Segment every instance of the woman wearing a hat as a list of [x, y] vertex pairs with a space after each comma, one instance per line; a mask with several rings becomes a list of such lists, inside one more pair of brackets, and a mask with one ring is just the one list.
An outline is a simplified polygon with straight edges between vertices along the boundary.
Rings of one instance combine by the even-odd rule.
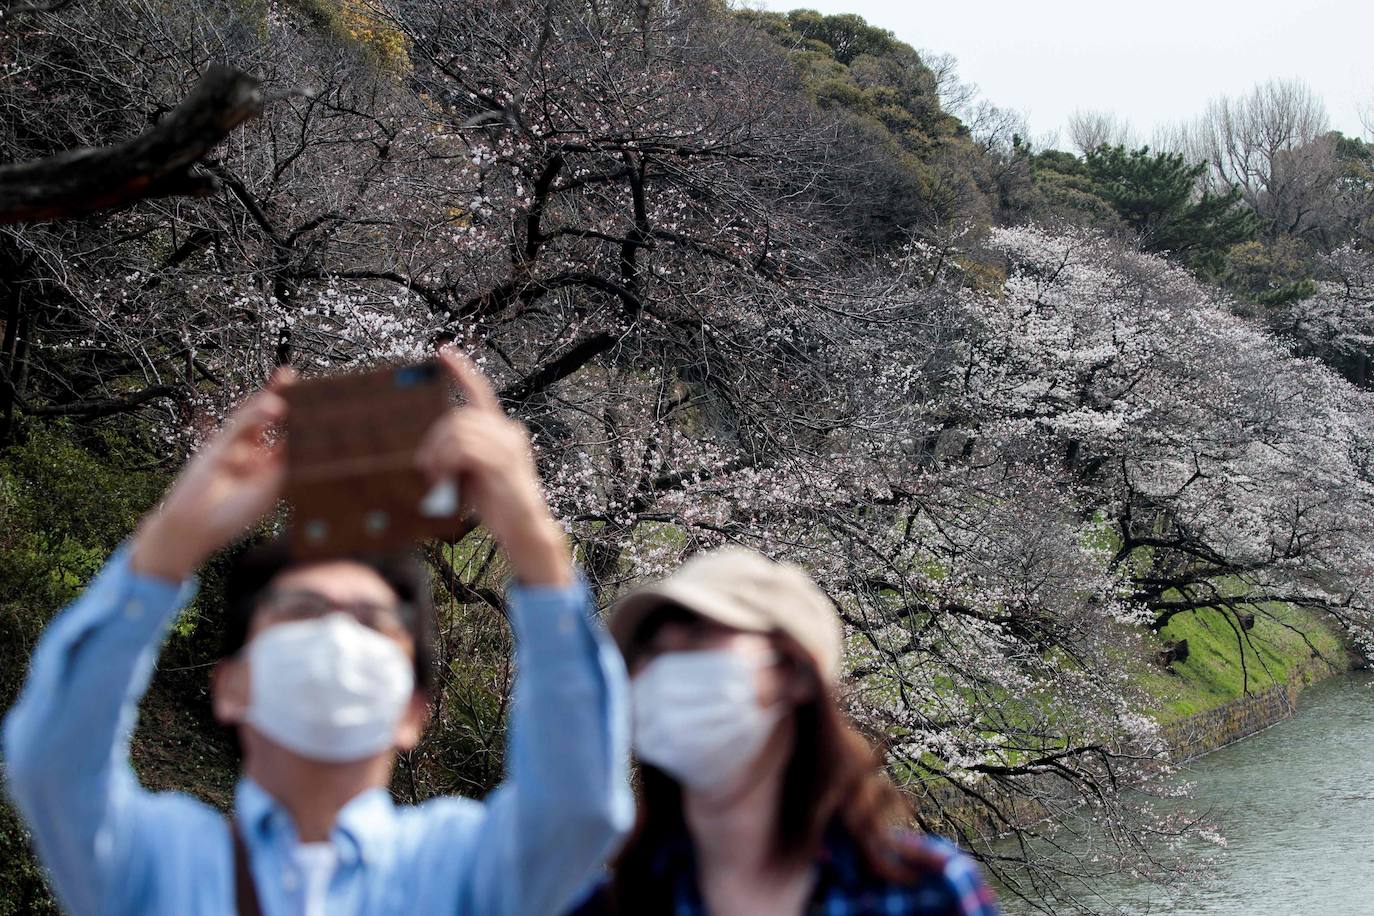
[[634, 750], [642, 765], [639, 822], [608, 878], [576, 911], [577, 916], [671, 914], [675, 916], [758, 916], [932, 914], [995, 916], [996, 905], [973, 862], [946, 842], [902, 828], [910, 813], [868, 744], [849, 726], [832, 693], [842, 654], [841, 625], [833, 605], [802, 570], [745, 550], [730, 548], [699, 555], [667, 579], [631, 594], [612, 609], [608, 627], [624, 653], [632, 676]]

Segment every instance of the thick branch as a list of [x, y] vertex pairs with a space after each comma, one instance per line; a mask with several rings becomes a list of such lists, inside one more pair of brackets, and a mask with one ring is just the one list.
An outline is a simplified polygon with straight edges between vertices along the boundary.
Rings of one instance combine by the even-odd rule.
[[57, 12], [72, 4], [75, 0], [48, 0], [48, 2], [21, 2], [6, 6], [0, 6], [0, 23], [7, 19], [11, 19], [26, 15], [36, 15]]
[[155, 385], [138, 391], [123, 399], [111, 398], [86, 400], [40, 407], [25, 408], [25, 413], [31, 416], [80, 416], [88, 418], [97, 418], [135, 410], [150, 401], [176, 395], [177, 387], [170, 385]]
[[619, 338], [608, 332], [598, 332], [580, 341], [556, 358], [541, 366], [519, 381], [503, 389], [500, 393], [501, 399], [508, 403], [518, 403], [526, 401], [577, 371], [597, 356], [612, 348]]
[[114, 146], [77, 150], [38, 160], [0, 167], [0, 224], [75, 217], [108, 208], [121, 207], [145, 198], [179, 195], [206, 196], [217, 188], [214, 178], [191, 168], [236, 126], [261, 112], [263, 97], [257, 80], [233, 68], [218, 65], [211, 67], [186, 99], [155, 126], [136, 138]]

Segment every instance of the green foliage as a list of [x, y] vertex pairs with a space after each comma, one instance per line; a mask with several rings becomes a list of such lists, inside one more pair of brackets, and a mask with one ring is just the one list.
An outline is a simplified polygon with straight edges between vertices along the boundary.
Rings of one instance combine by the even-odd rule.
[[1105, 145], [1087, 155], [1083, 171], [1094, 193], [1108, 202], [1127, 224], [1139, 233], [1146, 250], [1171, 253], [1199, 272], [1211, 275], [1218, 273], [1230, 247], [1255, 237], [1256, 223], [1252, 213], [1242, 206], [1238, 189], [1219, 196], [1206, 192], [1196, 194], [1197, 183], [1206, 168], [1205, 163], [1189, 164], [1181, 154], [1152, 153], [1147, 146], [1133, 150]]
[[[25, 440], [0, 454], [0, 570], [0, 607], [7, 608], [7, 620], [32, 618], [40, 624], [53, 610], [70, 600], [133, 527], [140, 515], [154, 502], [168, 480], [165, 472], [155, 470], [129, 471], [127, 467], [146, 458], [131, 442], [104, 428], [78, 434], [67, 427], [33, 429]], [[0, 698], [11, 696], [7, 689]]]
[[[165, 485], [166, 473], [154, 470], [129, 470], [129, 465], [147, 460], [136, 444], [106, 429], [78, 431], [66, 426], [28, 429], [28, 438], [0, 453], [0, 711], [12, 705], [27, 669], [28, 656], [46, 623], [61, 606], [70, 601], [126, 535]], [[28, 851], [28, 834], [11, 809], [0, 802], [0, 915], [58, 912], [46, 890], [41, 872]]]
[[830, 49], [835, 59], [846, 65], [851, 64], [862, 55], [884, 56], [898, 49], [910, 50], [909, 46], [899, 43], [890, 31], [871, 26], [860, 16], [853, 14], [823, 15], [813, 10], [799, 9], [785, 14], [790, 30], [805, 39], [823, 44]]
[[1308, 244], [1295, 238], [1282, 236], [1268, 241], [1253, 240], [1233, 247], [1226, 255], [1221, 281], [1230, 290], [1247, 300], [1269, 308], [1278, 308], [1315, 294], [1317, 287], [1312, 277], [1313, 252]]
[[988, 179], [979, 172], [979, 154], [959, 120], [941, 108], [936, 78], [915, 49], [852, 14], [828, 16], [806, 9], [785, 14], [743, 10], [734, 14], [767, 35], [787, 52], [807, 91], [820, 108], [837, 117], [843, 128], [840, 144], [853, 152], [841, 158], [855, 166], [853, 193], [862, 203], [845, 203], [846, 217], [857, 221], [859, 234], [881, 244], [901, 240], [912, 227], [969, 215], [970, 206], [980, 210]]
[[1197, 191], [1198, 181], [1207, 166], [1203, 163], [1189, 164], [1180, 154], [1152, 153], [1147, 146], [1130, 151], [1120, 146], [1102, 146], [1082, 159], [1069, 152], [1050, 150], [1032, 157], [1032, 174], [1038, 197], [1030, 215], [1035, 218], [1064, 220], [1073, 224], [1104, 229], [1127, 227], [1139, 235], [1146, 250], [1171, 254], [1198, 272], [1213, 278], [1225, 275], [1227, 253], [1254, 237], [1256, 224], [1253, 214], [1242, 205], [1238, 190], [1220, 196]]
[[430, 720], [418, 747], [400, 757], [391, 790], [402, 801], [415, 804], [435, 795], [455, 793], [478, 798], [494, 788], [503, 776], [505, 741], [513, 674], [513, 641], [503, 609], [501, 590], [511, 573], [505, 560], [489, 537], [471, 536], [455, 544], [430, 544], [424, 552], [433, 575], [438, 636], [437, 675]]
[[912, 151], [929, 151], [932, 143], [959, 133], [962, 126], [940, 107], [935, 77], [913, 48], [896, 40], [889, 32], [871, 27], [855, 15], [825, 16], [806, 10], [792, 12], [784, 18], [777, 14], [750, 14], [774, 17], [769, 32], [781, 44], [792, 49], [794, 61], [801, 67], [807, 88], [823, 108], [843, 110], [879, 123]]
[[1339, 131], [1332, 131], [1325, 136], [1332, 145], [1333, 156], [1341, 166], [1340, 184], [1344, 190], [1366, 192], [1374, 190], [1374, 144], [1357, 137], [1348, 136]]
[[364, 0], [288, 0], [288, 6], [296, 10], [315, 28], [359, 49], [383, 71], [403, 75], [409, 73], [412, 67], [408, 42], [403, 34], [380, 16], [377, 9]]
[[1328, 136], [1333, 146], [1334, 156], [1339, 166], [1339, 173], [1336, 183], [1336, 192], [1340, 197], [1355, 205], [1347, 207], [1353, 217], [1350, 229], [1356, 234], [1369, 238], [1374, 227], [1374, 213], [1368, 204], [1374, 197], [1374, 144], [1357, 137], [1348, 137], [1338, 131], [1333, 131]]
[[0, 916], [56, 916], [60, 911], [48, 892], [42, 870], [29, 852], [30, 837], [27, 830], [16, 814], [7, 804], [0, 802]]
[[1055, 150], [1048, 150], [1031, 157], [1032, 180], [1037, 193], [1028, 214], [1037, 221], [1050, 223], [1065, 222], [1073, 225], [1113, 231], [1123, 228], [1123, 222], [1111, 204], [1098, 194], [1082, 160], [1072, 153]]

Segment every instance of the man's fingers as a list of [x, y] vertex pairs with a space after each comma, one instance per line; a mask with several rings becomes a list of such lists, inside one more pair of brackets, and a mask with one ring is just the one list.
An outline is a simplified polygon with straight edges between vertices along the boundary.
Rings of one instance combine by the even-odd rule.
[[471, 407], [462, 407], [451, 412], [437, 422], [427, 433], [416, 453], [416, 464], [428, 477], [435, 478], [461, 470], [460, 466], [465, 459], [463, 444], [473, 437], [475, 427], [471, 419], [479, 414], [473, 413]]
[[244, 400], [231, 412], [222, 427], [221, 435], [228, 440], [236, 441], [259, 437], [269, 426], [282, 420], [286, 416], [287, 404], [278, 392], [296, 382], [298, 376], [295, 370], [288, 366], [280, 366], [272, 373], [267, 385]]
[[499, 400], [486, 377], [469, 357], [452, 347], [444, 347], [439, 352], [439, 357], [456, 381], [470, 405], [485, 411], [501, 412]]
[[286, 400], [272, 390], [266, 389], [257, 392], [244, 401], [230, 416], [221, 434], [227, 440], [233, 442], [258, 439], [268, 427], [284, 418], [287, 408]]
[[288, 365], [280, 365], [273, 372], [266, 387], [271, 391], [278, 391], [295, 383], [299, 376], [296, 370]]
[[415, 457], [416, 466], [429, 477], [436, 477], [441, 473], [440, 460], [444, 441], [448, 435], [445, 421], [442, 420], [427, 432], [416, 452]]

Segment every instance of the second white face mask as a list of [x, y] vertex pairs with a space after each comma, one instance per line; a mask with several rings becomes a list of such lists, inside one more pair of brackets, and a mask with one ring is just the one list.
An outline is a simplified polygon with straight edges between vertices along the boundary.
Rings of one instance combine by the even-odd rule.
[[415, 688], [413, 662], [395, 640], [365, 626], [346, 613], [335, 612], [316, 619], [277, 624], [264, 630], [247, 646], [251, 686], [247, 722], [275, 742], [307, 758], [329, 762], [357, 761], [390, 748], [395, 741], [395, 730]]
[[774, 656], [748, 655], [727, 649], [665, 653], [652, 660], [631, 682], [634, 751], [640, 760], [661, 769], [688, 788], [707, 790], [731, 785], [756, 758], [786, 709], [780, 702], [764, 709], [758, 702], [756, 671], [776, 661]]

